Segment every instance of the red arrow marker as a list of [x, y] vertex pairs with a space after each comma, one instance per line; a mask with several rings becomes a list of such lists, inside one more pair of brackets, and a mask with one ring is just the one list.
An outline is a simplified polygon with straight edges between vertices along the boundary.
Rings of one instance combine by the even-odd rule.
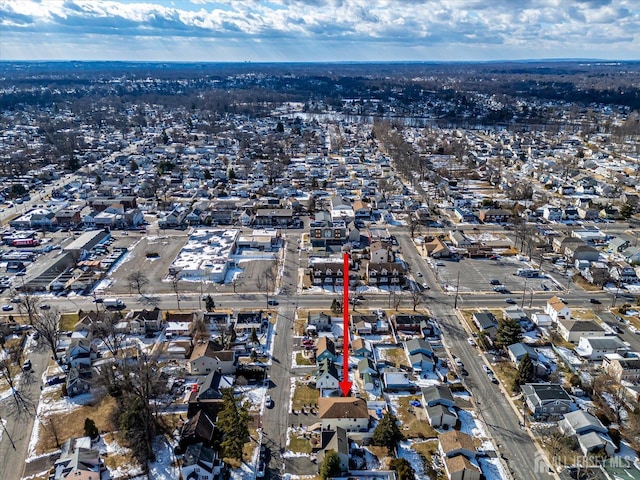
[[339, 386], [342, 392], [343, 396], [348, 396], [352, 386], [352, 382], [350, 382], [348, 377], [349, 371], [349, 312], [348, 308], [349, 302], [349, 294], [348, 290], [349, 284], [349, 253], [344, 253], [343, 257], [344, 261], [343, 274], [343, 330], [343, 380], [339, 382]]

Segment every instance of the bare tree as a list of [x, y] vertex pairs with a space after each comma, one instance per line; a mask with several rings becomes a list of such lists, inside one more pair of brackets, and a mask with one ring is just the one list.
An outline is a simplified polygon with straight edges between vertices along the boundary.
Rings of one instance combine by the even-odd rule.
[[27, 316], [30, 325], [33, 325], [35, 319], [39, 311], [39, 307], [41, 302], [40, 297], [34, 295], [28, 294], [24, 294], [19, 297], [21, 302], [17, 305], [20, 312]]
[[130, 288], [136, 290], [142, 297], [142, 289], [149, 284], [149, 280], [147, 276], [141, 271], [137, 271], [130, 274], [126, 277], [126, 279]]
[[57, 309], [53, 308], [52, 309], [39, 312], [33, 319], [33, 323], [31, 324], [35, 331], [38, 332], [41, 337], [51, 350], [54, 360], [58, 362], [57, 354], [58, 336], [58, 330], [60, 315], [60, 313]]
[[100, 315], [92, 326], [93, 337], [101, 340], [113, 357], [118, 357], [119, 354], [126, 336], [125, 333], [118, 330], [117, 325], [122, 319], [120, 312], [103, 312]]
[[21, 393], [15, 386], [13, 373], [11, 366], [14, 362], [12, 358], [15, 355], [10, 355], [0, 362], [0, 378], [4, 379], [9, 387], [15, 402], [18, 411], [28, 410], [31, 404]]
[[414, 312], [418, 306], [424, 302], [424, 298], [417, 285], [413, 286], [416, 287], [411, 290], [411, 296], [413, 308]]

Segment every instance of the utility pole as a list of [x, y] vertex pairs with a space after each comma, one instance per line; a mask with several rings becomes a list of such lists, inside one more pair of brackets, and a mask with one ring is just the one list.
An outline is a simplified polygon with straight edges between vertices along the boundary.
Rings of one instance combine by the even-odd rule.
[[524, 307], [524, 303], [526, 295], [526, 289], [527, 281], [527, 277], [525, 277], [524, 282], [523, 292], [522, 296], [521, 307], [522, 310]]
[[459, 286], [460, 272], [459, 270], [457, 276], [456, 289], [454, 301], [454, 309], [457, 309], [458, 298], [459, 294]]

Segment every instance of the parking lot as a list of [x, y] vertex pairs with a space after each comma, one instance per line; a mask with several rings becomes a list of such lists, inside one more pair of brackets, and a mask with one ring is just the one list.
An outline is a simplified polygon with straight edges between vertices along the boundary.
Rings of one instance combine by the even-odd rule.
[[[111, 283], [104, 289], [104, 293], [116, 296], [120, 294], [137, 293], [131, 290], [127, 277], [134, 272], [143, 272], [149, 280], [149, 284], [141, 292], [153, 292], [157, 294], [174, 293], [173, 284], [167, 280], [169, 268], [188, 238], [188, 234], [183, 231], [172, 231], [171, 235], [142, 238], [128, 254], [125, 260], [111, 275]], [[265, 274], [266, 270], [274, 266], [276, 261], [262, 260], [252, 260], [241, 263], [235, 288], [236, 293], [253, 292], [261, 292], [265, 290], [257, 287], [257, 279]], [[179, 292], [192, 293], [214, 294], [220, 292], [232, 292], [234, 288], [232, 284], [223, 285], [206, 282], [188, 281], [179, 281]], [[149, 253], [159, 255], [158, 257], [148, 258]]]
[[547, 277], [526, 277], [517, 275], [518, 269], [527, 269], [531, 268], [528, 264], [513, 257], [500, 257], [493, 260], [486, 258], [464, 258], [459, 261], [437, 260], [431, 260], [430, 265], [433, 269], [440, 283], [445, 290], [455, 289], [459, 279], [459, 293], [483, 292], [492, 293], [503, 285], [504, 289], [501, 293], [507, 294], [512, 293], [522, 293], [525, 288], [529, 291], [556, 291], [561, 290], [554, 280], [563, 280], [560, 276], [554, 274], [554, 279]]

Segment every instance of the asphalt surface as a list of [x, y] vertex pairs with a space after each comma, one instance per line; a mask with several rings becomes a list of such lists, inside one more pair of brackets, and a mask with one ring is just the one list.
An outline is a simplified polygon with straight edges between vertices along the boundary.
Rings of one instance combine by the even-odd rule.
[[32, 363], [32, 371], [22, 377], [16, 383], [20, 397], [24, 398], [24, 403], [18, 404], [13, 396], [8, 397], [0, 402], [1, 415], [5, 422], [6, 431], [3, 431], [0, 443], [0, 479], [6, 480], [21, 479], [25, 466], [24, 461], [28, 454], [28, 447], [36, 415], [37, 406], [39, 401], [42, 375], [47, 367], [51, 354], [41, 341], [31, 352], [28, 356]]

